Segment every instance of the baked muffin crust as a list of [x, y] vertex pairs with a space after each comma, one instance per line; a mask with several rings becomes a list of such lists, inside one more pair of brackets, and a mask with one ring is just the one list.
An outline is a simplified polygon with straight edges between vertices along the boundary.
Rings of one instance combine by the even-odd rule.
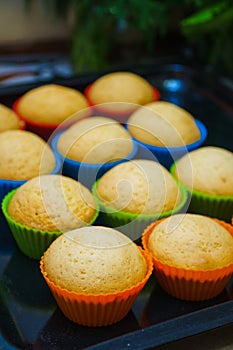
[[178, 214], [165, 219], [156, 226], [155, 227], [148, 240], [148, 247], [154, 257], [161, 262], [169, 265], [192, 270], [204, 270], [215, 269], [223, 267], [233, 263], [233, 238], [228, 231], [213, 219], [208, 217], [196, 214]]
[[140, 141], [154, 146], [169, 147], [175, 147], [187, 145], [196, 142], [200, 137], [200, 132], [196, 124], [193, 116], [186, 110], [169, 102], [163, 101], [158, 101], [147, 104], [137, 110], [128, 118], [128, 129], [132, 136]]
[[20, 121], [17, 116], [11, 109], [4, 105], [0, 103], [0, 133], [9, 130], [15, 130], [20, 129]]
[[90, 226], [68, 232], [59, 237], [53, 242], [44, 255], [44, 268], [49, 279], [61, 287], [78, 293], [91, 294], [104, 294], [117, 292], [129, 288], [138, 283], [144, 278], [147, 272], [147, 267], [145, 259], [136, 245], [126, 236], [114, 229], [100, 226]]
[[23, 130], [11, 130], [0, 133], [0, 147], [1, 151], [0, 164], [0, 178], [8, 180], [27, 180], [39, 175], [49, 174], [55, 169], [56, 163], [55, 157], [51, 148], [41, 137], [31, 132]]
[[207, 147], [202, 147], [184, 156], [176, 162], [174, 173], [176, 177], [184, 186], [210, 195], [233, 196], [233, 153], [223, 148], [211, 146], [205, 146]]
[[116, 210], [120, 210], [132, 213], [141, 214], [150, 214], [166, 212], [176, 207], [181, 202], [181, 193], [179, 187], [167, 169], [158, 163], [150, 160], [138, 159], [120, 164], [114, 167], [104, 174], [98, 182], [96, 191], [99, 198], [102, 203]]
[[[110, 108], [112, 103], [112, 109], [120, 109], [124, 110], [131, 109], [134, 107], [129, 104], [142, 105], [150, 102], [154, 100], [154, 96], [153, 89], [149, 82], [142, 77], [134, 73], [130, 72], [113, 72], [100, 77], [93, 83], [89, 92], [89, 97], [91, 101], [95, 104], [100, 104], [109, 103]], [[116, 103], [123, 103], [123, 105], [119, 104]]]
[[126, 157], [133, 151], [133, 142], [130, 135], [120, 123], [110, 118], [99, 116], [95, 116], [78, 121], [64, 132], [60, 137], [57, 144], [58, 151], [64, 156], [75, 161], [89, 163], [102, 163], [115, 161]]
[[22, 117], [29, 121], [46, 124], [59, 124], [75, 113], [85, 109], [89, 106], [87, 101], [85, 97], [82, 93], [75, 89], [65, 86], [54, 84], [46, 84], [28, 91], [21, 97], [17, 106], [17, 110]]
[[93, 197], [90, 191], [80, 183], [78, 181], [62, 175], [45, 175], [36, 177], [28, 181], [18, 188], [11, 200], [8, 209], [8, 213], [14, 220], [23, 225], [33, 228], [50, 232], [57, 231], [63, 232], [86, 225], [94, 216], [96, 212], [96, 205]]

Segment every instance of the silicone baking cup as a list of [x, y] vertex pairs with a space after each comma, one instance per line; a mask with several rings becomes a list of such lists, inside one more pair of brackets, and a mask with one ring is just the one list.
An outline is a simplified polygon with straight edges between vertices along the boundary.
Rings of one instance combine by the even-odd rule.
[[[110, 107], [113, 105], [117, 103], [117, 102], [113, 102], [114, 103], [109, 102], [98, 104], [96, 104], [91, 100], [90, 95], [90, 91], [92, 87], [93, 84], [89, 84], [84, 90], [84, 94], [88, 101], [89, 105], [93, 107], [93, 111], [98, 114], [101, 115], [108, 116], [114, 118], [122, 123], [125, 123], [130, 115], [132, 114], [139, 105], [132, 103], [125, 103], [126, 106], [127, 107], [125, 111], [122, 109], [121, 111], [117, 111]], [[153, 93], [154, 99], [150, 102], [156, 101], [160, 99], [160, 93], [155, 87], [151, 86]], [[124, 102], [118, 102], [119, 104], [124, 104]]]
[[[1, 179], [0, 177], [0, 201], [2, 201], [5, 195], [12, 190], [17, 188], [27, 181], [28, 180], [13, 180]], [[54, 152], [55, 159], [56, 163], [54, 170], [50, 173], [53, 174], [57, 174], [60, 172], [62, 163], [61, 162], [61, 158]]]
[[107, 171], [118, 164], [134, 158], [137, 152], [137, 144], [133, 141], [133, 150], [126, 158], [111, 162], [101, 163], [91, 163], [79, 162], [65, 157], [60, 153], [58, 152], [57, 147], [57, 143], [61, 135], [65, 130], [59, 132], [52, 138], [51, 142], [51, 146], [55, 154], [56, 154], [61, 158], [62, 162], [62, 171], [63, 175], [68, 176], [74, 179], [79, 181], [83, 184], [90, 189], [97, 179], [101, 177]]
[[111, 325], [123, 319], [128, 313], [132, 307], [136, 299], [148, 280], [152, 273], [153, 267], [152, 261], [150, 255], [138, 246], [138, 248], [145, 258], [147, 262], [147, 272], [142, 281], [128, 289], [127, 289], [109, 294], [101, 294], [97, 295], [91, 294], [82, 294], [67, 290], [56, 285], [49, 279], [44, 268], [43, 255], [40, 261], [40, 266], [41, 272], [57, 303], [60, 309], [66, 317], [72, 321], [81, 325], [94, 327]]
[[[200, 138], [193, 143], [182, 146], [176, 147], [165, 147], [155, 146], [142, 142], [134, 137], [133, 138], [138, 144], [138, 148], [141, 149], [142, 157], [144, 153], [145, 158], [147, 158], [149, 152], [150, 156], [149, 157], [153, 156], [157, 161], [168, 169], [170, 168], [173, 163], [187, 153], [194, 150], [198, 148], [203, 144], [206, 139], [207, 135], [207, 129], [205, 125], [199, 120], [195, 118], [195, 122], [200, 132]], [[128, 125], [126, 125], [126, 129], [128, 130]], [[147, 150], [147, 152], [144, 151]]]
[[[233, 271], [233, 263], [225, 267], [212, 270], [195, 270], [180, 268], [162, 263], [153, 256], [152, 257], [154, 268], [154, 274], [161, 287], [169, 294], [179, 299], [193, 301], [199, 301], [211, 299], [220, 294], [224, 289], [229, 281]], [[149, 237], [153, 230], [161, 221], [161, 219], [146, 228], [142, 236], [142, 246], [149, 254], [148, 243]], [[213, 219], [229, 231], [233, 237], [233, 227], [229, 224], [217, 219]]]
[[[18, 190], [16, 189], [9, 192], [4, 198], [2, 202], [2, 210], [11, 231], [18, 247], [25, 255], [31, 258], [36, 259], [40, 259], [44, 252], [49, 246], [52, 242], [54, 240], [64, 232], [60, 232], [62, 231], [52, 232], [34, 229], [21, 224], [17, 222], [10, 216], [8, 212], [8, 208], [9, 204], [15, 193]], [[98, 216], [99, 212], [97, 203], [97, 209], [91, 221], [86, 225], [90, 225], [94, 223]]]
[[[233, 215], [233, 196], [228, 196], [212, 195], [191, 189], [186, 187], [187, 192], [188, 191], [190, 199], [190, 203], [188, 208], [188, 212], [193, 213], [200, 214], [208, 216], [222, 220], [227, 222], [231, 222], [231, 219]], [[170, 171], [174, 178], [178, 181], [178, 179], [176, 179], [175, 172], [176, 163], [173, 163], [170, 169]]]
[[24, 120], [20, 118], [18, 114], [15, 113], [17, 117], [19, 120], [20, 128], [19, 126], [20, 130], [25, 130], [26, 128], [26, 124]]
[[92, 188], [92, 193], [98, 204], [100, 209], [100, 214], [104, 221], [106, 225], [115, 228], [124, 233], [134, 241], [136, 241], [141, 238], [141, 236], [144, 230], [148, 225], [156, 220], [170, 216], [181, 212], [186, 210], [188, 195], [187, 191], [181, 186], [179, 186], [181, 193], [181, 201], [176, 207], [171, 210], [164, 212], [160, 213], [148, 214], [136, 214], [128, 212], [123, 211], [119, 211], [109, 206], [104, 205], [99, 198], [97, 194], [97, 187], [99, 180], [97, 180]]
[[[52, 123], [38, 123], [38, 122], [26, 119], [25, 117], [18, 112], [18, 105], [20, 101], [21, 98], [19, 98], [13, 103], [12, 108], [13, 110], [22, 122], [24, 122], [26, 130], [30, 131], [38, 135], [44, 139], [46, 141], [47, 141], [58, 127], [62, 130], [62, 127], [63, 123], [56, 124]], [[87, 107], [83, 112], [83, 117], [88, 116], [90, 115], [91, 111]], [[81, 111], [78, 112], [81, 113]]]

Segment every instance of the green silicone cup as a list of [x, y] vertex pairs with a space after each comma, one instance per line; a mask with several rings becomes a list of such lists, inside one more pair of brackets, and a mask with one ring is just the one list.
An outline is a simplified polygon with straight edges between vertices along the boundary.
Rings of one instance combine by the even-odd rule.
[[121, 211], [117, 211], [112, 208], [102, 204], [98, 197], [96, 190], [99, 180], [97, 180], [92, 188], [92, 193], [98, 204], [100, 209], [100, 213], [106, 225], [117, 229], [126, 235], [134, 241], [138, 241], [141, 237], [144, 230], [150, 223], [154, 222], [159, 219], [167, 217], [178, 213], [185, 212], [187, 204], [188, 198], [188, 194], [184, 187], [179, 185], [180, 191], [181, 189], [182, 199], [178, 206], [172, 210], [165, 212], [161, 213], [149, 214], [135, 214], [127, 212]]
[[[39, 260], [45, 251], [55, 239], [64, 232], [59, 231], [51, 232], [39, 230], [25, 226], [15, 221], [8, 213], [8, 208], [9, 204], [15, 193], [17, 189], [9, 192], [4, 198], [2, 202], [2, 210], [8, 224], [18, 247], [25, 255], [31, 258]], [[87, 225], [93, 224], [99, 213], [98, 206], [97, 204], [97, 209], [95, 214], [91, 221]]]
[[[191, 189], [186, 187], [186, 190], [189, 194], [190, 199], [190, 203], [188, 208], [188, 212], [207, 216], [216, 218], [222, 220], [226, 222], [231, 222], [233, 215], [233, 196], [228, 196], [212, 195]], [[185, 187], [176, 177], [175, 172], [176, 163], [173, 163], [169, 171], [179, 184]]]

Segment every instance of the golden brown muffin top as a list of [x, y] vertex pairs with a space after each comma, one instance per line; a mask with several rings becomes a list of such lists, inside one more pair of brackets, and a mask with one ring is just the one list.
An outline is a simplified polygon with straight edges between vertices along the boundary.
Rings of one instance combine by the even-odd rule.
[[[127, 104], [132, 104], [143, 105], [150, 102], [154, 100], [154, 95], [152, 87], [148, 81], [142, 77], [134, 73], [128, 72], [114, 72], [102, 76], [93, 83], [89, 92], [89, 97], [91, 101], [95, 104], [113, 103], [113, 109], [124, 109], [130, 108], [134, 107]], [[117, 107], [116, 103], [120, 103], [119, 102], [124, 104]], [[112, 104], [109, 104], [110, 109]]]
[[75, 113], [84, 110], [89, 106], [87, 101], [85, 97], [82, 93], [75, 89], [68, 87], [55, 84], [47, 84], [30, 90], [23, 95], [20, 99], [17, 107], [17, 111], [27, 120], [44, 124], [59, 124]]
[[148, 247], [154, 257], [161, 262], [169, 265], [187, 269], [198, 270], [211, 270], [223, 267], [233, 263], [233, 237], [225, 228], [211, 218], [205, 216], [194, 214], [178, 214], [165, 219], [154, 228], [148, 239]]
[[96, 213], [96, 205], [93, 197], [90, 191], [80, 183], [73, 179], [60, 175], [45, 175], [31, 179], [18, 188], [11, 201], [8, 208], [8, 213], [14, 220], [23, 225], [33, 228], [50, 232], [57, 231], [64, 232], [79, 227], [83, 226], [90, 222]]
[[128, 118], [128, 129], [132, 136], [143, 142], [151, 145], [165, 147], [163, 146], [172, 147], [183, 146], [197, 141], [200, 137], [200, 132], [196, 124], [193, 116], [186, 110], [172, 103], [164, 101], [156, 101], [139, 108]]
[[56, 239], [47, 250], [44, 255], [44, 269], [49, 279], [61, 287], [73, 292], [88, 294], [105, 294], [117, 292], [131, 287], [142, 281], [147, 272], [147, 266], [146, 261], [136, 245], [126, 236], [114, 229], [100, 226], [89, 226], [66, 233]]
[[0, 178], [10, 180], [27, 180], [36, 176], [51, 173], [55, 169], [56, 163], [55, 157], [49, 145], [39, 136], [31, 132], [23, 130], [11, 130], [0, 133], [0, 147], [1, 151], [0, 164]]
[[90, 163], [102, 163], [115, 161], [126, 157], [133, 151], [133, 142], [131, 136], [121, 124], [110, 118], [98, 116], [95, 116], [78, 121], [64, 132], [60, 137], [57, 144], [58, 150], [61, 154], [68, 158], [81, 162]]
[[3, 131], [11, 130], [20, 129], [20, 121], [16, 114], [9, 108], [6, 106], [0, 103], [0, 132], [5, 132]]
[[173, 209], [181, 202], [181, 193], [177, 184], [167, 169], [160, 164], [151, 160], [138, 159], [119, 164], [108, 171], [100, 178], [96, 189], [98, 197], [102, 203], [114, 209], [137, 214], [149, 214], [162, 213]]
[[176, 162], [175, 172], [174, 173], [181, 183], [187, 187], [210, 195], [233, 196], [233, 153], [227, 149], [211, 146], [206, 146], [191, 152], [184, 156]]

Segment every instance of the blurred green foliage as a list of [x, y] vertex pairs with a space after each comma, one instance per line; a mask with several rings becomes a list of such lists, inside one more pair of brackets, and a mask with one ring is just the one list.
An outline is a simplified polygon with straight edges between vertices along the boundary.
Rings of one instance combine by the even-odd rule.
[[[71, 56], [76, 72], [94, 70], [106, 68], [109, 62], [109, 53], [114, 50], [117, 33], [123, 35], [125, 30], [130, 29], [135, 30], [145, 43], [145, 50], [152, 55], [156, 51], [157, 37], [165, 37], [176, 31], [193, 50], [196, 54], [198, 59], [204, 64], [210, 64], [214, 66], [220, 66], [229, 73], [233, 73], [233, 11], [232, 0], [181, 0], [177, 1], [171, 0], [92, 0], [42, 0], [46, 9], [51, 11], [58, 16], [72, 16], [72, 31], [70, 39]], [[32, 0], [24, 0], [29, 7]]]

